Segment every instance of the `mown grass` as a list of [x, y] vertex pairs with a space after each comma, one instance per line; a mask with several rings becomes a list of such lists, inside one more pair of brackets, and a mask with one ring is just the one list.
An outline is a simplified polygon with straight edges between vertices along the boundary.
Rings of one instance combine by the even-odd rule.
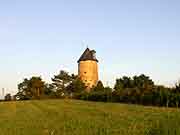
[[74, 100], [45, 100], [41, 101], [36, 101], [14, 102], [0, 102], [0, 134], [3, 135], [162, 135], [180, 135], [180, 110], [176, 109], [172, 109], [152, 107], [145, 107], [141, 106], [120, 104], [112, 103], [103, 103], [89, 102]]

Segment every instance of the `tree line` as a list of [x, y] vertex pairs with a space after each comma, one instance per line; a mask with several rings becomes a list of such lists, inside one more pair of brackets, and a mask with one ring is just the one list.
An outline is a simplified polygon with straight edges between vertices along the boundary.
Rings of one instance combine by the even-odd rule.
[[[91, 88], [90, 92], [87, 92], [87, 88], [77, 75], [71, 74], [65, 71], [61, 70], [58, 74], [51, 78], [52, 82], [50, 84], [43, 81], [41, 77], [32, 77], [29, 79], [25, 78], [18, 86], [18, 91], [14, 98], [14, 99], [19, 100], [47, 99], [67, 98], [92, 101], [111, 102], [116, 102], [132, 104], [150, 105], [157, 106], [176, 107], [180, 107], [180, 83], [175, 84], [175, 86], [171, 88], [161, 85], [155, 85], [154, 81], [150, 77], [143, 74], [142, 75], [130, 77], [126, 76], [116, 79], [116, 82], [113, 88], [109, 87], [105, 87], [101, 81], [98, 82], [97, 86]], [[9, 100], [10, 95], [6, 95], [6, 99]]]

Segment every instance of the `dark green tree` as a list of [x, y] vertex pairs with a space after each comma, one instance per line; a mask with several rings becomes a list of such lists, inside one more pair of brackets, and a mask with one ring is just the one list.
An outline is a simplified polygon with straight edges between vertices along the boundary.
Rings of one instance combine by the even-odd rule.
[[43, 97], [45, 87], [45, 83], [46, 82], [42, 81], [41, 77], [33, 77], [28, 80], [27, 78], [23, 80], [23, 82], [19, 84], [18, 85], [18, 93], [16, 95], [17, 98], [21, 100], [33, 99], [37, 99], [41, 98], [42, 95]]
[[180, 93], [180, 81], [176, 83], [175, 86], [175, 91], [176, 93]]
[[153, 90], [154, 84], [154, 82], [147, 76], [143, 74], [139, 75], [141, 76], [134, 76], [133, 79], [133, 87], [136, 87], [142, 90]]
[[115, 90], [122, 90], [126, 88], [132, 88], [133, 87], [133, 83], [131, 78], [126, 76], [121, 77], [123, 78], [116, 79], [116, 83], [114, 87]]
[[54, 78], [52, 78], [52, 82], [54, 82], [52, 84], [54, 88], [54, 89], [59, 96], [63, 96], [66, 92], [66, 86], [67, 86], [72, 82], [72, 78], [68, 73], [68, 72], [61, 70], [59, 74], [58, 75], [54, 75]]
[[32, 98], [33, 93], [32, 93], [30, 88], [29, 87], [29, 80], [26, 78], [23, 80], [24, 81], [19, 84], [18, 85], [18, 93], [16, 94], [16, 98], [20, 100], [28, 100]]
[[154, 82], [148, 77], [143, 74], [139, 76], [129, 77], [125, 76], [116, 80], [115, 87], [114, 85], [115, 92], [113, 92], [114, 97], [115, 95], [116, 100], [124, 101], [130, 103], [139, 103], [152, 104], [153, 97], [152, 92], [154, 88]]
[[5, 101], [11, 101], [12, 98], [10, 93], [9, 93], [5, 95]]
[[93, 91], [97, 91], [96, 92], [100, 91], [100, 92], [104, 90], [104, 86], [102, 82], [103, 81], [98, 81], [97, 85], [93, 88]]
[[81, 93], [84, 92], [85, 92], [86, 88], [86, 87], [82, 80], [79, 79], [81, 78], [76, 77], [78, 78], [74, 78], [70, 84], [66, 87], [66, 92], [67, 92], [70, 97], [71, 95], [71, 97], [75, 95], [76, 97], [76, 95]]
[[32, 93], [33, 93], [33, 97], [36, 98], [40, 98], [40, 96], [42, 96], [44, 94], [45, 82], [42, 81], [41, 77], [32, 77], [29, 81], [29, 85], [28, 86]]

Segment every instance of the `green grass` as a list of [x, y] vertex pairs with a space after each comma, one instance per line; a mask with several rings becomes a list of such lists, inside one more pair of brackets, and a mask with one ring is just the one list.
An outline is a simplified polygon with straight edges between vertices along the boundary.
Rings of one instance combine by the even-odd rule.
[[180, 110], [176, 109], [171, 109], [152, 107], [146, 107], [134, 105], [129, 105], [114, 103], [103, 103], [89, 102], [74, 100], [45, 100], [41, 101], [37, 101], [15, 102], [0, 102], [0, 134], [3, 135], [161, 135], [159, 134], [166, 135], [180, 135]]

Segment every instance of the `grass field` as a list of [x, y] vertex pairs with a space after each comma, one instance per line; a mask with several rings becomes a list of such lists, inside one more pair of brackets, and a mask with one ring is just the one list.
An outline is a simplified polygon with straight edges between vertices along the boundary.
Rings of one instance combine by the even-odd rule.
[[166, 135], [180, 135], [180, 111], [176, 109], [171, 109], [151, 107], [145, 107], [141, 106], [120, 104], [110, 103], [101, 103], [89, 102], [73, 100], [46, 100], [42, 101], [37, 101], [15, 102], [0, 102], [0, 135], [161, 135], [159, 134]]

